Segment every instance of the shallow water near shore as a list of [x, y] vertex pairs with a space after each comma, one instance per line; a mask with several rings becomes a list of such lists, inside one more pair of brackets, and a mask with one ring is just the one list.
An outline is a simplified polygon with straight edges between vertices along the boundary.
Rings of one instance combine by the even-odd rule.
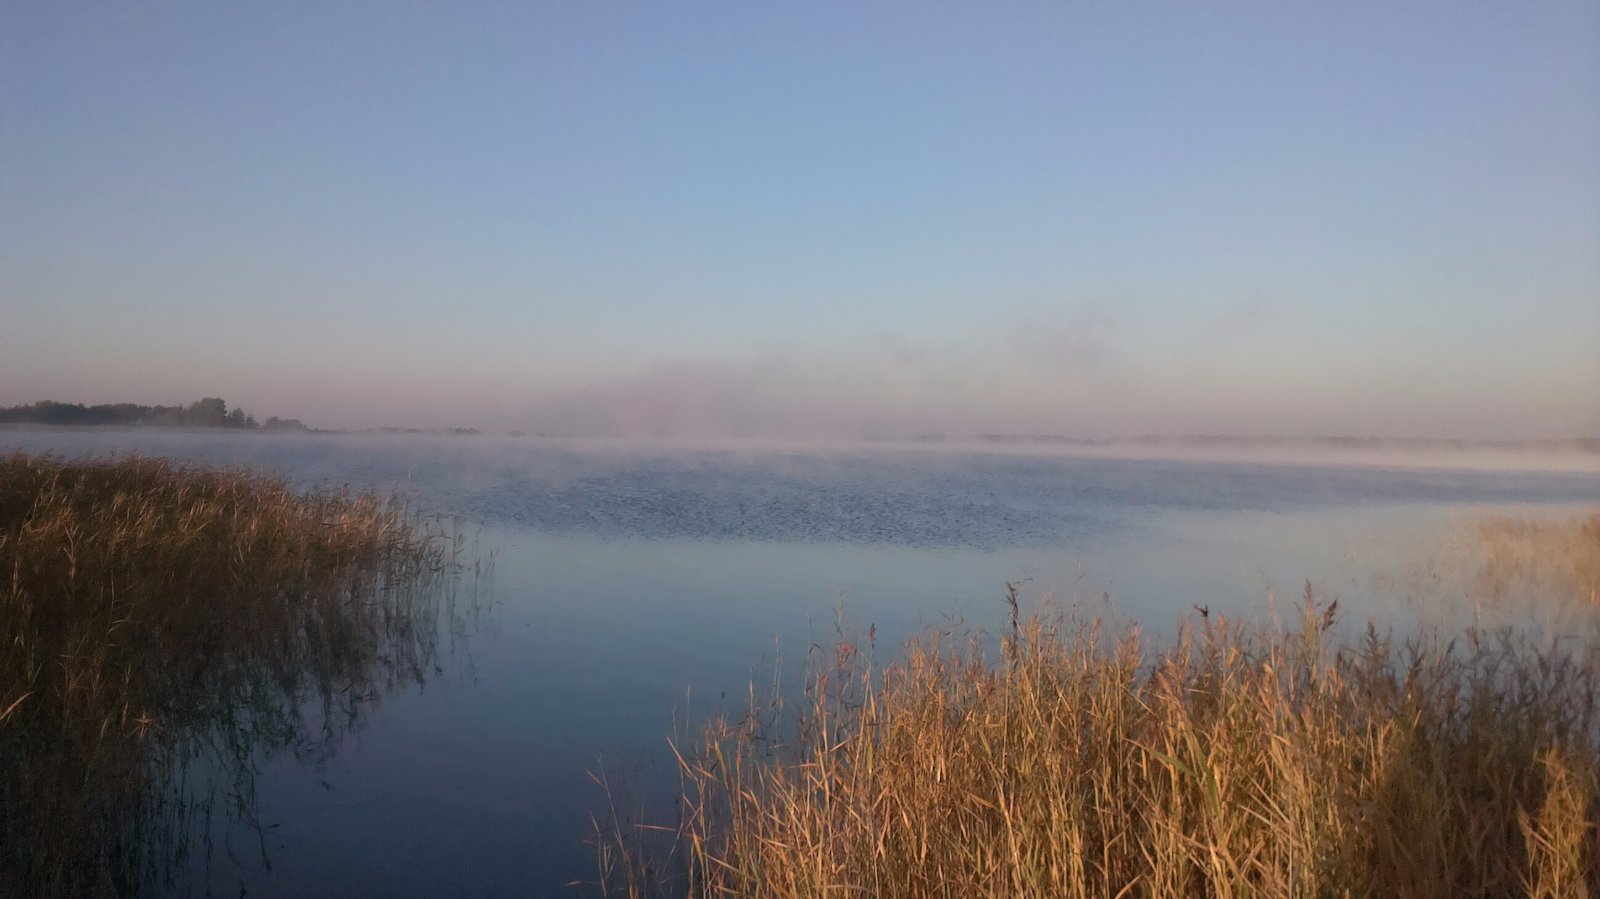
[[259, 828], [220, 823], [181, 894], [326, 895], [422, 896], [575, 895], [595, 876], [594, 851], [582, 842], [605, 798], [585, 772], [606, 770], [621, 801], [644, 804], [648, 818], [670, 825], [675, 777], [667, 738], [687, 720], [741, 704], [750, 683], [797, 676], [811, 647], [829, 645], [839, 628], [859, 642], [870, 630], [880, 659], [927, 627], [1000, 627], [1006, 582], [1020, 582], [1027, 603], [1074, 603], [1161, 635], [1196, 604], [1234, 618], [1292, 611], [1307, 579], [1340, 604], [1346, 626], [1467, 613], [1391, 583], [1379, 590], [1372, 576], [1402, 569], [1428, 537], [1483, 508], [1565, 514], [1600, 503], [1600, 474], [1585, 472], [1251, 464], [899, 449], [703, 450], [462, 437], [290, 436], [142, 431], [3, 431], [0, 447], [78, 455], [126, 451], [279, 471], [305, 486], [348, 485], [398, 491], [425, 509], [460, 516], [480, 552], [494, 552], [494, 579], [480, 619], [425, 686], [385, 697], [330, 759], [263, 758], [253, 812]]

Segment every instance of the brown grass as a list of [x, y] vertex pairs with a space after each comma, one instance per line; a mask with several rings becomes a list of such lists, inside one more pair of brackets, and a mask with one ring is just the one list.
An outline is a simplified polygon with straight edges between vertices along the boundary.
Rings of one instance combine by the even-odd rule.
[[[641, 862], [638, 842], [622, 830], [602, 857], [603, 886], [612, 894], [762, 897], [1435, 897], [1492, 896], [1579, 897], [1600, 895], [1600, 645], [1592, 636], [1538, 643], [1514, 630], [1423, 633], [1398, 642], [1371, 625], [1361, 640], [1340, 644], [1329, 635], [1334, 615], [1307, 587], [1303, 620], [1293, 629], [1243, 626], [1213, 616], [1188, 623], [1173, 642], [1151, 647], [1134, 630], [1108, 635], [1097, 622], [1014, 617], [996, 658], [976, 639], [930, 634], [880, 670], [847, 642], [811, 671], [799, 713], [776, 714], [777, 704], [755, 704], [742, 719], [717, 721], [680, 759], [685, 791], [674, 859]], [[1489, 522], [1483, 530], [1490, 572], [1509, 572], [1501, 588], [1512, 591], [1528, 565], [1586, 600], [1596, 555], [1595, 519], [1562, 524]], [[1576, 547], [1574, 557], [1545, 553], [1543, 546]]]
[[270, 476], [183, 466], [139, 457], [77, 461], [17, 454], [0, 458], [0, 692], [0, 894], [33, 896], [126, 894], [169, 874], [196, 813], [185, 777], [193, 762], [220, 773], [237, 810], [247, 816], [255, 752], [264, 747], [311, 751], [328, 744], [386, 685], [421, 678], [430, 666], [453, 547], [403, 508], [374, 495], [345, 492], [302, 494]]

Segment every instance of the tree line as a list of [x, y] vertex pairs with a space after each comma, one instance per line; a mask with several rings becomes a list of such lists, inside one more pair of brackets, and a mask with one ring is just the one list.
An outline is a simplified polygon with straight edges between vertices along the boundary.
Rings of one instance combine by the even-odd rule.
[[222, 398], [207, 397], [184, 406], [151, 406], [129, 403], [87, 405], [46, 400], [29, 404], [0, 408], [0, 424], [35, 424], [65, 426], [136, 426], [216, 428], [250, 430], [309, 430], [300, 420], [271, 417], [259, 424], [255, 417], [238, 408], [230, 410]]

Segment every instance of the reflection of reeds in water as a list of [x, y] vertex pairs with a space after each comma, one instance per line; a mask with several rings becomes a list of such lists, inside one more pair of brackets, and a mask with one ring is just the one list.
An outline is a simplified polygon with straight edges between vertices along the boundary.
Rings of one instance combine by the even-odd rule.
[[[1304, 624], [1288, 629], [1243, 627], [1203, 612], [1172, 644], [1149, 647], [1134, 632], [1111, 638], [1095, 623], [1026, 617], [1007, 628], [998, 665], [977, 640], [933, 634], [881, 669], [847, 642], [812, 668], [799, 712], [778, 714], [779, 703], [757, 704], [742, 719], [717, 721], [680, 759], [685, 788], [673, 863], [647, 857], [648, 833], [616, 828], [600, 851], [603, 883], [611, 894], [766, 897], [1217, 897], [1496, 896], [1577, 897], [1600, 895], [1600, 639], [1541, 643], [1511, 630], [1391, 639], [1375, 628], [1349, 644], [1332, 637], [1332, 612], [1307, 589]], [[1559, 526], [1491, 524], [1484, 529], [1486, 559], [1534, 558], [1547, 587], [1568, 570], [1567, 590], [1586, 601], [1599, 545], [1591, 539], [1593, 520]], [[1551, 566], [1571, 546], [1582, 564]], [[1508, 534], [1530, 553], [1507, 555]]]
[[201, 469], [134, 457], [79, 462], [17, 454], [0, 459], [0, 690], [0, 891], [7, 895], [112, 895], [134, 892], [174, 873], [213, 791], [188, 779], [198, 768], [219, 776], [233, 816], [248, 820], [255, 754], [262, 749], [325, 750], [359, 717], [362, 705], [392, 685], [421, 679], [433, 664], [441, 605], [452, 601], [458, 543], [405, 509], [375, 496], [350, 492], [301, 494], [276, 479], [244, 472]]

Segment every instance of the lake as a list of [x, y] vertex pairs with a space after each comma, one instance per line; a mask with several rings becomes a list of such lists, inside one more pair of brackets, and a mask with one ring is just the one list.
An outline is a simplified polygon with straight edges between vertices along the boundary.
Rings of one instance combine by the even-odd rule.
[[493, 557], [493, 578], [478, 598], [481, 610], [426, 684], [385, 696], [329, 758], [261, 757], [248, 824], [219, 814], [209, 851], [193, 858], [193, 879], [174, 892], [287, 896], [574, 896], [595, 877], [595, 850], [583, 842], [606, 799], [587, 772], [606, 773], [618, 801], [670, 826], [676, 778], [667, 738], [713, 711], [739, 708], [751, 685], [796, 682], [808, 653], [843, 633], [860, 642], [870, 630], [880, 660], [926, 628], [999, 629], [1006, 620], [1005, 584], [1020, 582], [1026, 606], [1072, 605], [1164, 635], [1197, 604], [1232, 618], [1292, 613], [1308, 578], [1325, 598], [1339, 598], [1345, 628], [1465, 613], [1398, 581], [1379, 588], [1374, 575], [1404, 573], [1451, 524], [1489, 508], [1558, 515], [1600, 504], [1600, 472], [1177, 460], [910, 446], [699, 448], [467, 436], [282, 435], [144, 431], [3, 430], [0, 448], [80, 454], [125, 451], [272, 470], [308, 487], [349, 485], [398, 492], [423, 509], [458, 517], [472, 539], [469, 553]]

